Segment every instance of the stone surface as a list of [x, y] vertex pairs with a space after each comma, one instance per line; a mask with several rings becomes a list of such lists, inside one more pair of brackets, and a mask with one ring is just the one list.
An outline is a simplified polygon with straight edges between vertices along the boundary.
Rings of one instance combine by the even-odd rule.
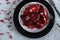
[[[22, 0], [0, 0], [0, 20], [4, 20], [4, 22], [2, 22], [0, 21], [0, 33], [5, 33], [3, 35], [0, 35], [0, 40], [60, 40], [60, 28], [55, 24], [58, 23], [60, 25], [60, 20], [55, 10], [54, 10], [55, 12], [56, 19], [55, 18], [56, 21], [51, 31], [47, 35], [41, 38], [38, 38], [38, 39], [30, 39], [30, 38], [27, 38], [18, 33], [17, 30], [15, 28], [13, 23], [12, 24], [10, 24], [10, 22], [13, 22], [12, 18], [10, 20], [6, 20], [6, 18], [8, 18], [13, 16], [14, 10], [16, 6], [18, 5], [19, 2], [21, 2]], [[60, 11], [60, 0], [53, 0], [55, 2], [57, 8]], [[9, 25], [11, 25], [11, 27]], [[48, 1], [48, 0], [45, 1]], [[8, 26], [9, 26], [9, 27]]]

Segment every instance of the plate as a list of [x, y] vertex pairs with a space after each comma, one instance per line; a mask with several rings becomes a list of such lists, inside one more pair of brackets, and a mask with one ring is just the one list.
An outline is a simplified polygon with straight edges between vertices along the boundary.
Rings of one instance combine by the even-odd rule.
[[[38, 2], [30, 2], [26, 4], [21, 9], [19, 13], [19, 17], [18, 18], [19, 18], [19, 22], [22, 28], [29, 32], [36, 33], [36, 32], [39, 32], [46, 28], [49, 22], [49, 18], [50, 18], [50, 16], [48, 11], [47, 8], [44, 5]], [[46, 12], [44, 12], [46, 17], [47, 16], [48, 19], [48, 22], [47, 23], [45, 23], [45, 25], [42, 24], [44, 26], [40, 28], [36, 27], [36, 24], [37, 22], [32, 22], [33, 23], [33, 26], [35, 24], [35, 26], [33, 27], [26, 26], [24, 25], [24, 21], [22, 20], [22, 15], [25, 18], [24, 15], [27, 13], [24, 14], [24, 11], [26, 12], [27, 9], [26, 8], [30, 7], [31, 5], [39, 5], [42, 6], [45, 9]], [[34, 21], [32, 20], [33, 19], [33, 17], [31, 18], [31, 16], [30, 16], [31, 14], [35, 14], [37, 16], [37, 14], [39, 14], [39, 13], [36, 13], [36, 14], [34, 13], [29, 14], [30, 17], [30, 19], [26, 21], [30, 21], [29, 23], [31, 24], [31, 21]], [[40, 15], [43, 15], [43, 12], [40, 13]], [[29, 25], [27, 22], [25, 24], [27, 25], [28, 24]], [[46, 14], [47, 12], [48, 14]], [[34, 20], [36, 20], [35, 18]], [[28, 16], [28, 15], [25, 15]], [[30, 5], [30, 6], [29, 5]], [[25, 20], [25, 19], [24, 19]], [[27, 23], [27, 24], [26, 24]], [[30, 25], [31, 26], [31, 25]]]
[[[52, 28], [54, 24], [54, 22], [53, 21], [55, 21], [55, 15], [53, 10], [49, 3], [45, 1], [39, 0], [25, 0], [27, 1], [22, 1], [22, 2], [18, 4], [14, 12], [13, 18], [14, 24], [19, 33], [20, 33], [25, 36], [31, 38], [39, 38], [44, 36], [48, 33], [49, 33]], [[19, 13], [21, 9], [25, 4], [30, 3], [31, 2], [38, 2], [44, 5], [52, 16], [54, 17], [54, 20], [52, 21], [50, 19], [49, 23], [45, 29], [39, 32], [34, 33], [26, 31], [21, 25], [19, 19]]]

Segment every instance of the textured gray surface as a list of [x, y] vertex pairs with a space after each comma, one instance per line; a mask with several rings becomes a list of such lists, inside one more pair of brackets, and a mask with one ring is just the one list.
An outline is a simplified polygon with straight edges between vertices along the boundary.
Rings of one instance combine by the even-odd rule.
[[[11, 31], [5, 26], [10, 23], [8, 23], [9, 21], [5, 21], [7, 22], [7, 24], [2, 25], [4, 24], [2, 23], [0, 23], [0, 30], [3, 30], [1, 31], [0, 32], [1, 34], [3, 32], [6, 34], [4, 36], [0, 36], [0, 39], [2, 40], [6, 40], [4, 39], [9, 40], [11, 40], [7, 37], [9, 36], [4, 32], [6, 32], [6, 31], [11, 32], [12, 38], [13, 36], [12, 40], [60, 40], [60, 28], [55, 24], [58, 23], [59, 23], [60, 26], [60, 20], [55, 10], [54, 9], [55, 13], [56, 19], [55, 18], [56, 21], [51, 31], [45, 36], [40, 38], [34, 39], [27, 38], [18, 33], [17, 30], [16, 30], [14, 25], [12, 23], [11, 28], [14, 30], [12, 31]], [[11, 4], [8, 5], [4, 4], [6, 2], [3, 0], [0, 1], [2, 4], [3, 2], [3, 6], [1, 7], [0, 5], [0, 10], [4, 8], [4, 10], [8, 10], [6, 9], [11, 8], [6, 12], [11, 11], [10, 15], [11, 14], [13, 17], [13, 11], [14, 13], [13, 7], [14, 9], [19, 2], [16, 1], [16, 4], [13, 5], [12, 2], [12, 0], [10, 0]], [[55, 3], [58, 10], [60, 11], [60, 0], [53, 0]], [[7, 13], [2, 12], [0, 13], [4, 13], [0, 15], [0, 19], [4, 19], [4, 18], [9, 16], [4, 15]], [[47, 0], [47, 1], [48, 1], [49, 0]], [[2, 18], [2, 16], [3, 16], [3, 17]], [[11, 19], [11, 21], [12, 21], [12, 20]], [[2, 27], [1, 28], [1, 26], [2, 26]]]
[[[60, 31], [59, 33], [60, 29], [56, 24], [55, 24], [51, 31], [45, 36], [41, 38], [35, 39], [30, 39], [25, 37], [21, 35], [20, 36], [17, 34], [16, 38], [18, 35], [20, 37], [18, 38], [17, 39], [21, 38], [19, 39], [22, 40], [60, 40]], [[55, 19], [57, 23], [60, 23], [59, 20], [59, 18], [55, 10], [55, 13], [56, 19]], [[59, 10], [60, 8], [58, 8], [59, 6], [59, 3], [56, 3], [60, 1], [59, 0], [55, 0], [54, 3], [55, 1], [56, 6]], [[48, 1], [49, 0], [47, 0], [47, 1]], [[58, 6], [57, 6], [57, 5], [58, 5]]]

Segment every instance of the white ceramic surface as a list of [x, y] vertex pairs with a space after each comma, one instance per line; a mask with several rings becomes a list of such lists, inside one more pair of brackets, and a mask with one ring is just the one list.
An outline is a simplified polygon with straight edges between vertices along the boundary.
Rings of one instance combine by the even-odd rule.
[[[34, 33], [39, 32], [45, 29], [47, 26], [49, 22], [46, 24], [45, 25], [43, 28], [39, 29], [37, 28], [31, 29], [26, 26], [24, 26], [22, 20], [20, 16], [24, 14], [22, 13], [26, 10], [24, 9], [30, 6], [28, 5], [35, 4], [40, 4], [41, 5], [48, 11], [47, 8], [42, 4], [38, 2], [32, 2], [25, 4], [21, 9], [19, 13], [19, 18], [18, 16], [19, 20], [19, 24], [20, 23], [22, 28], [27, 31], [30, 32]], [[47, 18], [50, 18], [49, 14], [49, 11], [48, 14], [49, 17]]]

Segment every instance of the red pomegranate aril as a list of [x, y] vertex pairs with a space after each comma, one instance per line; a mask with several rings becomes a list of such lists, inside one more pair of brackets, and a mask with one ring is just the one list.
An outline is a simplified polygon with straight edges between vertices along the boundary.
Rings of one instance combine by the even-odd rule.
[[37, 13], [33, 13], [29, 15], [32, 21], [36, 21], [34, 20], [38, 19], [39, 14]]
[[5, 0], [8, 1], [10, 0]]
[[33, 14], [30, 15], [32, 21], [35, 21], [36, 20], [36, 16]]
[[44, 14], [42, 15], [47, 16], [48, 15], [47, 12], [48, 14], [47, 10], [44, 9], [43, 12]]
[[37, 22], [36, 27], [37, 28], [41, 28], [41, 23]]
[[48, 23], [48, 18], [46, 18], [48, 17], [44, 18], [45, 23]]
[[38, 12], [40, 7], [38, 6], [40, 5], [35, 5], [34, 7], [30, 9], [30, 12]]
[[35, 27], [36, 26], [33, 25], [29, 26], [29, 28], [34, 29]]
[[35, 16], [39, 21], [40, 15], [39, 13], [35, 13]]
[[28, 15], [29, 14], [29, 10], [27, 9], [28, 10], [24, 11], [24, 15]]
[[34, 23], [30, 20], [29, 20], [27, 21], [26, 21], [28, 25], [29, 26], [30, 26]]
[[24, 15], [22, 15], [20, 16], [23, 21], [24, 21], [26, 16]]
[[31, 10], [30, 8], [30, 12], [36, 12], [40, 11], [36, 8], [34, 6]]
[[26, 20], [29, 20], [31, 18], [28, 16], [26, 16]]
[[35, 6], [37, 6], [35, 4], [33, 5], [29, 5], [29, 7], [27, 8], [31, 9]]
[[44, 18], [41, 14], [40, 17], [39, 21], [40, 19], [40, 21], [44, 21]]
[[36, 28], [40, 28], [44, 27], [44, 26], [48, 21], [48, 14], [46, 13], [48, 13], [46, 9], [42, 7], [44, 6], [37, 4], [31, 4], [33, 5], [29, 5], [29, 7], [27, 7], [23, 13], [23, 15], [21, 15], [21, 19], [23, 20], [23, 24], [29, 28], [32, 29]]
[[23, 25], [28, 26], [27, 22], [25, 21], [23, 21]]
[[[36, 27], [38, 28], [42, 28], [43, 26], [43, 24], [42, 23], [38, 21]], [[42, 24], [42, 25], [41, 26], [41, 24]]]

